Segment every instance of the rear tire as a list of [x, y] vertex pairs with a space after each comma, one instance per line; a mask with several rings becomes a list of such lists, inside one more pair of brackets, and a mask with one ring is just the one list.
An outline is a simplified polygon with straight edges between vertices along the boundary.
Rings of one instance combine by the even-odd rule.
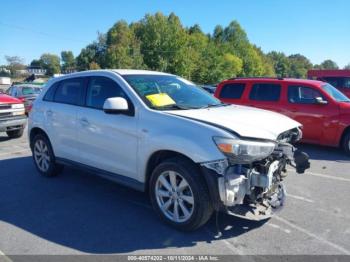
[[197, 166], [189, 160], [180, 157], [176, 157], [164, 161], [157, 166], [154, 170], [151, 177], [149, 190], [151, 202], [154, 209], [161, 219], [176, 229], [184, 231], [192, 231], [204, 225], [210, 218], [213, 212], [213, 208], [210, 198], [208, 189], [204, 179]]
[[343, 138], [342, 143], [342, 147], [346, 154], [350, 156], [350, 131], [348, 131]]
[[36, 167], [39, 173], [44, 176], [48, 177], [52, 177], [57, 175], [62, 171], [63, 167], [62, 165], [56, 163], [56, 161], [52, 148], [51, 144], [46, 136], [42, 134], [37, 134], [34, 138], [31, 144], [33, 145], [32, 151], [33, 155], [33, 159]]
[[24, 128], [21, 128], [21, 129], [9, 131], [6, 132], [9, 138], [18, 138], [22, 136], [24, 131]]

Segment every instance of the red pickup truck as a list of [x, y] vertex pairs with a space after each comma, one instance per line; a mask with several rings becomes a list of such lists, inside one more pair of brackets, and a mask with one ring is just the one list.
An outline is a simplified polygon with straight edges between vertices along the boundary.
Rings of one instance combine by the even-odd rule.
[[6, 132], [10, 138], [17, 138], [22, 136], [24, 129], [26, 125], [26, 120], [24, 104], [18, 99], [12, 97], [5, 94], [0, 93], [0, 132]]
[[311, 79], [327, 82], [338, 89], [342, 92], [348, 97], [350, 98], [350, 70], [309, 70], [307, 74], [308, 78]]
[[226, 103], [244, 105], [270, 110], [286, 115], [299, 122], [303, 125], [303, 137], [302, 141], [309, 143], [331, 146], [341, 146], [350, 156], [350, 99], [330, 84], [324, 82], [312, 80], [273, 78], [235, 78], [221, 82], [218, 86], [214, 95], [222, 101]]

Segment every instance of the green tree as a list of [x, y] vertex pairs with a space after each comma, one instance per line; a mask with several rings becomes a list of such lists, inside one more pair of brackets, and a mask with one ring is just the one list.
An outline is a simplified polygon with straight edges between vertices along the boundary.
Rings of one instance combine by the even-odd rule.
[[344, 67], [345, 70], [350, 70], [350, 63], [345, 66]]
[[98, 67], [102, 68], [106, 68], [106, 62], [105, 64], [107, 46], [106, 45], [106, 35], [102, 34], [98, 34], [98, 39], [81, 50], [80, 54], [76, 57], [76, 65], [78, 70], [89, 70], [91, 64], [98, 65]]
[[273, 64], [272, 60], [265, 54], [264, 53], [261, 49], [262, 48], [256, 47], [258, 46], [253, 45], [254, 48], [260, 57], [262, 61], [263, 72], [262, 72], [261, 76], [271, 77], [275, 77], [276, 75]]
[[276, 75], [280, 77], [287, 77], [289, 76], [290, 68], [290, 64], [289, 60], [284, 53], [280, 52], [273, 51], [267, 54], [268, 58], [272, 61], [275, 71]]
[[197, 33], [199, 34], [203, 34], [203, 33], [200, 26], [197, 24], [194, 25], [190, 27], [189, 26], [188, 33], [189, 34], [193, 34]]
[[24, 61], [23, 58], [22, 58], [18, 56], [5, 56], [5, 60], [7, 61], [7, 69], [10, 70], [11, 74], [12, 75], [16, 75], [17, 70], [21, 70], [25, 69]]
[[[227, 51], [224, 52], [229, 52], [235, 55], [243, 61], [243, 69], [241, 73], [242, 76], [260, 76], [264, 74], [265, 69], [263, 63], [263, 58], [260, 53], [249, 41], [246, 33], [237, 21], [232, 21], [228, 26], [223, 29], [222, 34], [220, 27], [216, 27], [213, 38], [217, 40], [219, 36], [219, 41], [215, 40], [220, 44], [216, 47]], [[220, 34], [221, 36], [221, 41], [220, 38]]]
[[106, 67], [113, 68], [130, 68], [139, 69], [143, 68], [143, 57], [140, 51], [140, 42], [135, 36], [133, 29], [124, 21], [119, 21], [108, 31], [106, 43], [107, 49], [106, 53], [105, 62]]
[[213, 37], [214, 41], [219, 42], [223, 42], [223, 38], [224, 30], [222, 26], [221, 25], [217, 25], [215, 28], [213, 33]]
[[236, 77], [241, 74], [243, 67], [243, 61], [238, 57], [230, 53], [227, 53], [223, 55], [222, 63], [220, 67], [221, 71], [222, 71], [222, 75], [221, 78], [223, 79], [217, 79], [220, 80], [231, 77]]
[[313, 66], [309, 59], [308, 59], [304, 56], [300, 54], [293, 54], [295, 55], [291, 55], [288, 57], [290, 66], [290, 70], [288, 75], [289, 77], [300, 78], [306, 78], [307, 74], [307, 72], [310, 68], [311, 70]]
[[39, 59], [35, 59], [31, 61], [30, 66], [37, 67], [42, 67], [43, 65], [42, 66], [42, 61]]
[[75, 70], [76, 64], [74, 56], [72, 51], [62, 51], [61, 54], [62, 65], [62, 69], [63, 71], [70, 70]]
[[147, 67], [153, 70], [164, 71], [180, 75], [188, 75], [188, 65], [191, 61], [186, 53], [188, 47], [187, 43], [188, 35], [184, 27], [182, 26], [178, 17], [172, 13], [168, 17], [159, 12], [154, 15], [146, 15], [144, 19], [141, 20], [135, 30], [136, 37], [141, 41], [141, 52], [143, 55], [143, 60]]
[[60, 69], [60, 57], [54, 54], [46, 53], [39, 57], [43, 68], [46, 69], [46, 74], [52, 76], [50, 75], [56, 74], [61, 72]]
[[315, 68], [318, 69], [330, 69], [328, 70], [335, 69], [339, 69], [338, 65], [333, 61], [329, 59], [328, 59], [324, 61], [319, 65], [315, 65]]

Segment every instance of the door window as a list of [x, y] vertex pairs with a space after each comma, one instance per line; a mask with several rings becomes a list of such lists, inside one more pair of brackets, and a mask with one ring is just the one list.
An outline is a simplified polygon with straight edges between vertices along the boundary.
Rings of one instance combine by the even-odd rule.
[[116, 82], [111, 79], [104, 77], [91, 77], [89, 81], [86, 98], [86, 106], [98, 109], [102, 109], [105, 101], [107, 98], [116, 97], [122, 97], [126, 99], [127, 99], [126, 95], [125, 94], [121, 88]]
[[70, 79], [61, 81], [59, 86], [58, 86], [54, 95], [54, 102], [55, 102], [74, 105], [83, 105], [83, 95], [85, 80], [85, 78], [74, 78]]
[[324, 101], [325, 99], [320, 92], [312, 88], [303, 86], [299, 86], [293, 85], [295, 86], [288, 86], [288, 100], [290, 103], [309, 104], [314, 104], [317, 97], [322, 97]]
[[277, 84], [267, 84], [263, 83], [265, 84], [254, 84], [252, 87], [249, 98], [252, 100], [267, 101], [278, 101], [280, 98], [281, 89], [281, 85]]

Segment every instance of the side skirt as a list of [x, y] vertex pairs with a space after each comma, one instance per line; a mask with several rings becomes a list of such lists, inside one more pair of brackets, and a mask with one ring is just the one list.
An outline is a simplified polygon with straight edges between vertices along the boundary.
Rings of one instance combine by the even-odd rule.
[[145, 191], [145, 183], [140, 182], [132, 178], [131, 178], [125, 176], [113, 173], [93, 167], [73, 161], [67, 159], [61, 158], [56, 157], [56, 162], [63, 165], [70, 166], [76, 168], [95, 174], [99, 176], [117, 183], [130, 188], [143, 192]]

